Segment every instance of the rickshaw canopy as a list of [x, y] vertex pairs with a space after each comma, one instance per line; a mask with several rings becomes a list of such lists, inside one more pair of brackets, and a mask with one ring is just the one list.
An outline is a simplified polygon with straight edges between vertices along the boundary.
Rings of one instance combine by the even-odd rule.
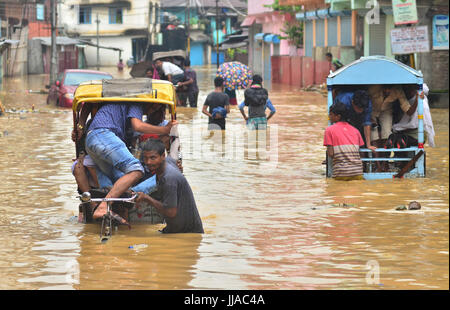
[[414, 84], [423, 85], [423, 76], [421, 72], [417, 71], [406, 65], [396, 60], [383, 56], [369, 56], [367, 57], [363, 57], [329, 74], [327, 80], [327, 86], [340, 85], [356, 85], [379, 84]]
[[151, 103], [170, 105], [172, 115], [175, 115], [176, 105], [176, 98], [175, 89], [172, 83], [164, 80], [155, 80], [147, 78], [133, 78], [131, 79], [116, 79], [106, 80], [88, 81], [80, 84], [75, 92], [72, 108], [75, 112], [80, 111], [82, 103], [101, 103], [108, 102], [112, 103], [116, 102]]

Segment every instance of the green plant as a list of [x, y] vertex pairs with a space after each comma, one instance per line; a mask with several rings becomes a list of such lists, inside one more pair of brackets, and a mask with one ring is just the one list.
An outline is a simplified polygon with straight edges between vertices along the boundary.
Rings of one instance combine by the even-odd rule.
[[273, 4], [271, 5], [264, 5], [264, 7], [271, 8], [272, 8], [273, 11], [275, 11], [283, 13], [296, 13], [301, 11], [301, 6], [285, 6], [279, 5], [279, 0], [274, 0]]
[[281, 39], [284, 39], [289, 41], [293, 43], [298, 48], [303, 46], [303, 24], [301, 23], [296, 23], [292, 24], [288, 22], [285, 22], [284, 26], [286, 27], [281, 30], [286, 36], [280, 36]]
[[[285, 22], [284, 29], [280, 30], [286, 35], [284, 36], [280, 36], [281, 39], [287, 40], [293, 43], [297, 47], [303, 47], [303, 23], [293, 23]], [[272, 8], [272, 10], [277, 12], [294, 15], [302, 10], [301, 6], [283, 6], [279, 4], [279, 0], [274, 0], [273, 5], [264, 5], [264, 7]]]

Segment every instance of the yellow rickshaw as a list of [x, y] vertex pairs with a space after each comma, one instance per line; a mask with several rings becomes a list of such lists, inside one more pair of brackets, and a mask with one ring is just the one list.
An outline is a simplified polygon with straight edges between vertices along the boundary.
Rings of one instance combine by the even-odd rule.
[[[73, 107], [73, 125], [76, 129], [80, 121], [80, 116], [84, 113], [91, 113], [91, 119], [93, 119], [100, 106], [105, 103], [120, 103], [141, 104], [146, 105], [145, 111], [151, 111], [150, 107], [154, 107], [160, 104], [162, 108], [167, 106], [172, 120], [176, 120], [176, 97], [175, 88], [170, 82], [162, 80], [155, 80], [147, 78], [132, 78], [130, 79], [119, 79], [88, 81], [79, 85], [74, 94]], [[140, 207], [138, 211], [133, 202], [135, 197], [125, 197], [110, 199], [103, 198], [107, 194], [103, 191], [90, 190], [89, 192], [81, 193], [80, 216], [83, 215], [79, 222], [88, 223], [92, 221], [92, 217], [91, 202], [108, 201], [108, 211], [102, 222], [101, 237], [102, 241], [108, 240], [112, 233], [114, 227], [117, 226], [113, 214], [117, 212], [109, 212], [114, 208], [127, 208], [128, 212], [128, 223], [163, 223], [163, 218], [151, 205]], [[171, 138], [166, 146], [168, 149], [168, 154], [176, 160], [180, 159], [180, 145], [176, 126], [173, 126], [170, 135]], [[84, 140], [74, 136], [77, 158], [84, 147]], [[131, 150], [137, 158], [139, 155], [137, 150]], [[74, 130], [75, 135], [78, 130]]]

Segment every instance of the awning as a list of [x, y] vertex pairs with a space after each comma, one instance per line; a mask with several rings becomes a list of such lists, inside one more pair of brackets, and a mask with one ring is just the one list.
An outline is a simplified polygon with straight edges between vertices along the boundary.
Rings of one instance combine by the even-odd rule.
[[[57, 36], [56, 39], [56, 45], [76, 45], [80, 43], [81, 42], [80, 40], [62, 36]], [[34, 40], [40, 40], [42, 45], [51, 46], [51, 37], [35, 37]]]
[[248, 27], [252, 25], [255, 21], [256, 17], [251, 16], [247, 16], [241, 24], [241, 27]]
[[263, 40], [265, 33], [259, 33], [254, 36], [255, 40]]
[[278, 35], [274, 34], [268, 34], [264, 36], [264, 41], [269, 43], [278, 44], [280, 43], [280, 39]]
[[316, 11], [309, 11], [304, 15], [306, 15], [306, 19], [310, 20], [313, 19], [317, 19], [318, 17], [316, 13]]
[[323, 19], [332, 17], [343, 16], [351, 16], [351, 11], [347, 10], [343, 10], [339, 11], [328, 9], [321, 9], [323, 10], [310, 11], [297, 13], [295, 16], [297, 20], [305, 20], [319, 19], [317, 18]]
[[190, 37], [192, 41], [199, 42], [209, 42], [211, 41], [210, 37], [209, 37], [203, 33], [195, 32], [191, 32], [189, 36]]

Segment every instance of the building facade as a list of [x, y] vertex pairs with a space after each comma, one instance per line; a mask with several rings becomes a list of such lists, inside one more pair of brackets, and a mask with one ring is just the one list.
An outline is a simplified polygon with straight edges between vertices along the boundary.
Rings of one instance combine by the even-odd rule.
[[[162, 22], [163, 28], [170, 24], [176, 24], [186, 29], [189, 40], [186, 45], [192, 65], [217, 64], [217, 43], [221, 44], [226, 36], [230, 35], [238, 28], [240, 23], [246, 15], [247, 7], [245, 1], [237, 0], [220, 1], [210, 0], [199, 1], [189, 0], [161, 0]], [[224, 62], [224, 53], [219, 50], [219, 63]]]
[[286, 28], [286, 23], [291, 23], [295, 22], [295, 18], [289, 14], [281, 14], [275, 11], [270, 7], [273, 3], [273, 0], [248, 0], [248, 15], [241, 25], [241, 27], [248, 27], [249, 45], [249, 66], [253, 72], [262, 75], [266, 85], [268, 86], [270, 81], [279, 82], [279, 77], [284, 74], [280, 74], [281, 58], [296, 57], [302, 55], [302, 49], [285, 39], [280, 39], [285, 35], [282, 30]]
[[50, 36], [51, 31], [50, 14], [50, 0], [30, 0], [26, 1], [16, 0], [2, 0], [0, 3], [0, 38], [5, 39], [9, 39], [17, 42], [17, 44], [13, 44], [0, 55], [0, 74], [3, 76], [17, 76], [29, 74], [29, 64], [28, 57], [30, 45], [29, 40], [38, 37], [43, 37]]
[[280, 5], [302, 5], [305, 11], [296, 14], [296, 18], [304, 24], [304, 42], [305, 58], [302, 62], [310, 65], [302, 69], [303, 75], [314, 75], [307, 78], [306, 84], [321, 84], [325, 82], [330, 68], [325, 58], [326, 52], [331, 52], [333, 56], [340, 59], [342, 63], [347, 64], [362, 56], [382, 55], [397, 59], [417, 69], [422, 71], [425, 80], [431, 91], [435, 90], [441, 93], [448, 93], [448, 49], [436, 49], [432, 46], [433, 28], [433, 21], [436, 15], [448, 17], [448, 2], [441, 0], [416, 0], [418, 22], [409, 26], [426, 26], [428, 30], [429, 46], [429, 51], [407, 55], [397, 55], [393, 53], [391, 41], [391, 30], [409, 25], [395, 25], [392, 4], [392, 0], [379, 0], [375, 1], [359, 0], [279, 0]]
[[[159, 32], [160, 0], [131, 0], [127, 1], [105, 0], [67, 0], [59, 4], [59, 24], [70, 37], [88, 41], [94, 44], [86, 46], [85, 53], [88, 66], [115, 66], [121, 57], [125, 61], [132, 59], [136, 62], [141, 60], [144, 56], [147, 45], [152, 42], [157, 42]], [[100, 48], [97, 55], [97, 44]]]

